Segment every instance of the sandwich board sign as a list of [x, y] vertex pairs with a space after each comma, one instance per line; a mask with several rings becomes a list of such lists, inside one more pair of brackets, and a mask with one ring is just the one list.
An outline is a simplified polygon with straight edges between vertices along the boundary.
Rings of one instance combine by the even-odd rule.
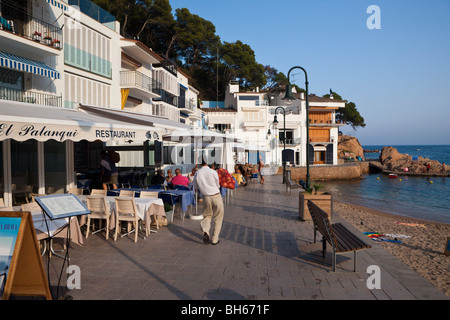
[[0, 211], [0, 296], [2, 300], [8, 300], [12, 296], [20, 296], [33, 297], [40, 296], [45, 297], [48, 301], [52, 299], [41, 256], [31, 214], [30, 212], [14, 212]]

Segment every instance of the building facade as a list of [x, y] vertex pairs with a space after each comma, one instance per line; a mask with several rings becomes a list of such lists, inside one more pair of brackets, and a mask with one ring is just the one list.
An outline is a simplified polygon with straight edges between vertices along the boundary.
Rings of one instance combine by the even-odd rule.
[[[291, 165], [300, 166], [306, 166], [307, 127], [306, 122], [308, 117], [309, 125], [309, 165], [337, 165], [337, 148], [338, 128], [343, 124], [336, 122], [336, 110], [345, 107], [345, 102], [331, 98], [323, 98], [313, 95], [309, 95], [309, 118], [306, 114], [306, 100], [304, 94], [294, 94], [297, 98], [291, 101], [284, 100], [284, 93], [270, 94], [257, 89], [251, 92], [240, 92], [238, 82], [232, 81], [228, 85], [224, 102], [205, 102], [203, 109], [207, 117], [206, 123], [209, 129], [224, 133], [228, 132], [234, 134], [236, 138], [244, 142], [240, 150], [246, 150], [237, 157], [237, 161], [241, 162], [256, 163], [260, 160], [267, 164], [282, 165], [283, 159]], [[276, 116], [278, 124], [274, 125], [274, 117]]]
[[[121, 167], [134, 168], [150, 169], [155, 167], [155, 144], [162, 142], [162, 135], [167, 134], [185, 124], [201, 125], [201, 111], [196, 109], [198, 91], [190, 85], [186, 76], [179, 76], [176, 67], [138, 41], [126, 39], [119, 34], [120, 26], [113, 16], [88, 0], [1, 0], [0, 5], [0, 114], [3, 118], [0, 122], [0, 198], [4, 198], [6, 205], [19, 205], [27, 201], [31, 194], [62, 193], [77, 185], [77, 178], [81, 172], [97, 171], [99, 163], [99, 151], [104, 148], [117, 148], [121, 154]], [[107, 109], [117, 113], [100, 115], [89, 111], [96, 109], [102, 111]], [[66, 134], [58, 125], [73, 129], [70, 139]], [[14, 108], [23, 110], [22, 114], [13, 113]], [[130, 117], [119, 117], [118, 111]], [[184, 103], [180, 109], [180, 98]]]

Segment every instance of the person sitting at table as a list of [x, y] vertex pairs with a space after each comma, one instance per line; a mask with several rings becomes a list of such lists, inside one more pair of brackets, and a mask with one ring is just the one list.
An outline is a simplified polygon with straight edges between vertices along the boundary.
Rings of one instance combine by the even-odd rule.
[[163, 185], [165, 181], [165, 179], [163, 170], [159, 169], [158, 168], [157, 173], [151, 180], [151, 185]]
[[190, 182], [189, 179], [181, 174], [181, 170], [180, 169], [176, 169], [175, 172], [176, 175], [172, 178], [171, 182], [173, 186], [180, 185], [182, 185], [188, 187]]
[[169, 184], [170, 184], [173, 177], [172, 172], [171, 168], [170, 170], [169, 168], [167, 171], [167, 176], [165, 178], [166, 183]]
[[196, 173], [198, 169], [196, 168], [198, 167], [194, 167], [188, 177], [191, 182], [195, 181], [194, 180], [195, 173]]

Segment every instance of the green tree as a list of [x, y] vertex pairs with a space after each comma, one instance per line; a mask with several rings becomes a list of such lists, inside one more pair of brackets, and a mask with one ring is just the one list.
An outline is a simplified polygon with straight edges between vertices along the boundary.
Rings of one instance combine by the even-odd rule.
[[[351, 125], [355, 131], [358, 127], [365, 127], [364, 118], [360, 114], [356, 107], [356, 104], [353, 102], [347, 102], [346, 100], [345, 107], [337, 110], [336, 113], [338, 120], [344, 121], [347, 125]], [[345, 100], [337, 93], [333, 92], [334, 99], [339, 100]], [[330, 98], [330, 94], [327, 94], [322, 97]]]
[[220, 49], [220, 57], [222, 65], [223, 78], [226, 83], [230, 80], [240, 80], [240, 84], [244, 89], [248, 89], [252, 87], [264, 87], [267, 82], [264, 66], [256, 62], [255, 54], [249, 45], [245, 44], [238, 40], [237, 42], [231, 43], [225, 42]]
[[215, 28], [214, 24], [206, 20], [195, 14], [191, 14], [189, 10], [185, 8], [176, 10], [176, 25], [175, 30], [177, 34], [177, 38], [174, 45], [177, 51], [178, 58], [185, 69], [198, 68], [208, 60], [215, 57], [218, 46], [220, 42], [220, 38], [215, 33]]

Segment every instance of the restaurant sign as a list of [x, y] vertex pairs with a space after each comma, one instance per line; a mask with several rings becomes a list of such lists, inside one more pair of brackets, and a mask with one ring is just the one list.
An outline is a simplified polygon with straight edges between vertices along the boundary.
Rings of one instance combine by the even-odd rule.
[[80, 125], [49, 124], [31, 123], [9, 122], [0, 122], [0, 140], [11, 139], [19, 141], [24, 141], [30, 139], [34, 139], [38, 141], [46, 141], [51, 139], [62, 142], [66, 140], [79, 141], [83, 140], [92, 141], [100, 140], [104, 142], [108, 141], [131, 142], [141, 142], [149, 140], [160, 140], [160, 133], [153, 128], [149, 129], [143, 126], [142, 129], [136, 128], [136, 125], [123, 127], [116, 125], [110, 125], [108, 127], [104, 124], [98, 126]]

